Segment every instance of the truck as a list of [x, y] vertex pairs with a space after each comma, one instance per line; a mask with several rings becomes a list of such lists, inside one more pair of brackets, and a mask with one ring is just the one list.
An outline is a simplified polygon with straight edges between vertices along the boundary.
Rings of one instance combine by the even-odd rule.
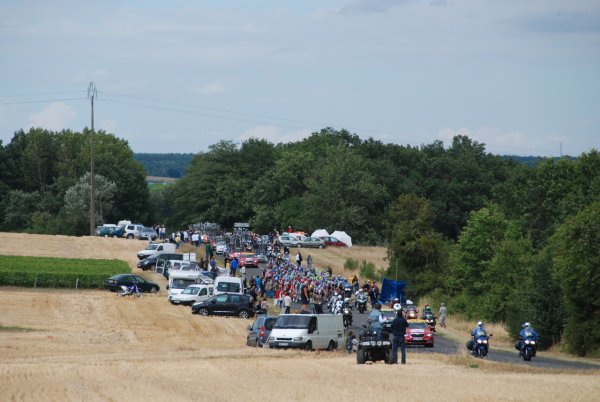
[[150, 243], [144, 250], [140, 250], [137, 254], [138, 259], [141, 260], [154, 254], [159, 252], [170, 253], [175, 253], [176, 248], [176, 244], [172, 243]]
[[344, 331], [342, 315], [326, 314], [281, 314], [275, 323], [269, 337], [268, 343], [270, 348], [295, 348], [308, 350], [319, 349], [325, 349], [332, 351], [337, 348], [342, 343]]
[[192, 305], [193, 303], [206, 300], [213, 295], [214, 284], [197, 283], [189, 285], [182, 291], [178, 294], [176, 293], [171, 296], [170, 299], [171, 304]]

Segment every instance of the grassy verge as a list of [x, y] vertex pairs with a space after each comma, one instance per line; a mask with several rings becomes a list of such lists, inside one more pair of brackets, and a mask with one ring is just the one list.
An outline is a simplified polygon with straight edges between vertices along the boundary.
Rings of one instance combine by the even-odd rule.
[[125, 261], [112, 260], [73, 259], [38, 257], [0, 256], [0, 286], [40, 287], [55, 288], [103, 288], [104, 279], [118, 273], [130, 273], [131, 269]]
[[0, 325], [0, 332], [29, 332], [33, 331], [33, 329], [20, 327], [16, 326], [6, 326]]

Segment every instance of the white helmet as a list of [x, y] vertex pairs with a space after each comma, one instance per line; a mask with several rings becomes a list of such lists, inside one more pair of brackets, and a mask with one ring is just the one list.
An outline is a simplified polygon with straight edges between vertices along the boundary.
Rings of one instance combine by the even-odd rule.
[[342, 295], [338, 295], [337, 297], [340, 301], [342, 299]]
[[410, 300], [406, 300], [406, 304], [408, 305], [412, 305], [414, 303]]
[[483, 326], [483, 322], [482, 321], [478, 321], [477, 324], [477, 326]]
[[402, 308], [400, 303], [396, 303], [393, 305], [393, 309], [397, 312], [401, 310]]
[[344, 302], [348, 303], [350, 300], [347, 296], [344, 300]]
[[527, 327], [526, 328], [531, 326], [532, 325], [528, 322], [525, 322], [523, 325], [523, 327]]

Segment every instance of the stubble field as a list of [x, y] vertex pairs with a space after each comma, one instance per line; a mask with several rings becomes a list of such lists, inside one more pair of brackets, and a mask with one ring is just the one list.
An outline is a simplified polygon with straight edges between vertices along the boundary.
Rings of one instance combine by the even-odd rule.
[[[372, 400], [385, 401], [409, 398], [413, 400], [597, 400], [600, 389], [597, 373], [559, 372], [529, 370], [523, 371], [509, 365], [487, 362], [475, 362], [467, 357], [417, 354], [409, 354], [408, 365], [389, 366], [381, 364], [357, 366], [354, 357], [342, 353], [281, 351], [245, 347], [245, 328], [252, 321], [193, 316], [188, 308], [172, 306], [167, 302], [163, 292], [139, 300], [119, 297], [107, 291], [79, 291], [36, 289], [0, 288], [0, 401], [41, 400], [45, 401], [82, 400], [199, 400], [222, 401]], [[136, 252], [143, 247], [144, 242], [97, 238], [0, 234], [0, 254], [123, 259], [134, 265]], [[144, 274], [150, 279], [158, 280], [153, 274]]]

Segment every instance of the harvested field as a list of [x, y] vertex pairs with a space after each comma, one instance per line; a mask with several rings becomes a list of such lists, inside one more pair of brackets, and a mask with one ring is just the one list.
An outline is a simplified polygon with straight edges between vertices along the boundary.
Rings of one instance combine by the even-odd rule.
[[[397, 400], [407, 394], [414, 401], [427, 400], [597, 400], [600, 388], [596, 373], [558, 372], [529, 370], [524, 372], [513, 366], [483, 362], [471, 365], [471, 360], [439, 355], [410, 354], [407, 366], [389, 366], [382, 364], [357, 366], [354, 357], [343, 353], [280, 351], [245, 347], [245, 328], [251, 321], [228, 318], [194, 317], [187, 307], [170, 306], [163, 294], [148, 295], [142, 299], [120, 298], [107, 291], [90, 291], [0, 288], [0, 401], [125, 400], [156, 400], [259, 401], [270, 400], [295, 401], [335, 399], [348, 401], [369, 400]], [[117, 239], [103, 239], [1, 234], [0, 253], [33, 255], [44, 249], [43, 255], [69, 257], [127, 258], [135, 263], [135, 253], [142, 243]]]

